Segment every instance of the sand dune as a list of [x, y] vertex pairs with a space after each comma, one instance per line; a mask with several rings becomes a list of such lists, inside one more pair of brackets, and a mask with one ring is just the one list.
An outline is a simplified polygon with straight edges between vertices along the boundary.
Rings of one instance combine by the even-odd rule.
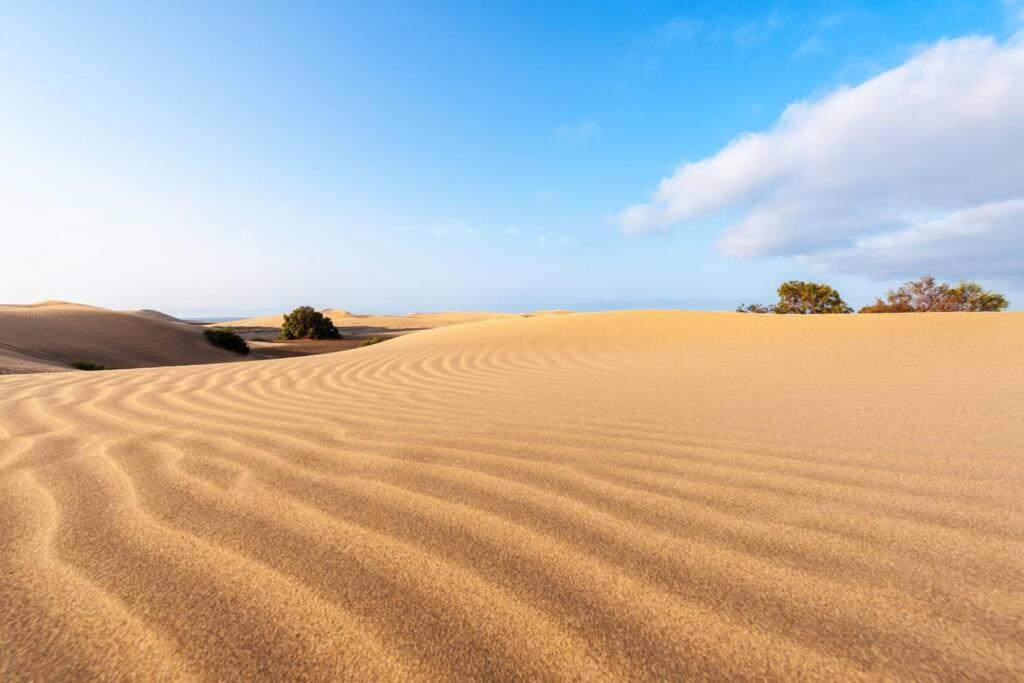
[[59, 301], [47, 301], [31, 305], [0, 305], [0, 374], [70, 370], [69, 363], [80, 360], [91, 361], [113, 368], [125, 368], [221, 362], [239, 359], [236, 354], [214, 347], [202, 337], [201, 330], [156, 311], [142, 311], [124, 312]]
[[159, 311], [150, 309], [139, 309], [141, 310], [131, 311], [131, 313], [148, 317], [166, 322], [179, 323], [187, 323], [187, 321], [183, 320]]
[[274, 361], [0, 378], [0, 679], [126, 678], [280, 679], [858, 679], [1020, 680], [1024, 675], [1024, 367], [1024, 314], [756, 316], [666, 312], [618, 312], [494, 320], [427, 331], [354, 351]]
[[[533, 313], [507, 313], [452, 311], [429, 313], [414, 313], [403, 315], [356, 314], [343, 309], [323, 309], [323, 313], [327, 316], [341, 329], [343, 334], [348, 330], [368, 329], [398, 332], [427, 329], [488, 320], [520, 318], [557, 313], [563, 313], [567, 311], [541, 311]], [[282, 324], [282, 315], [269, 315], [231, 321], [216, 324], [235, 327], [280, 328]]]

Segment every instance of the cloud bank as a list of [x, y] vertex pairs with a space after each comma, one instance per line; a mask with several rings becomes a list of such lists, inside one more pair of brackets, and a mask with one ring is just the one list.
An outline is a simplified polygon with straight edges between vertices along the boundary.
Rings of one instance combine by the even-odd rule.
[[1019, 41], [1000, 44], [989, 38], [971, 37], [935, 43], [903, 64], [856, 86], [839, 88], [817, 101], [789, 105], [771, 131], [741, 136], [711, 157], [682, 165], [660, 183], [651, 201], [626, 208], [618, 217], [622, 230], [630, 235], [661, 231], [718, 217], [736, 218], [718, 239], [719, 251], [737, 257], [793, 256], [831, 270], [883, 278], [910, 276], [925, 272], [953, 276], [1005, 276], [1024, 279], [1024, 45]]

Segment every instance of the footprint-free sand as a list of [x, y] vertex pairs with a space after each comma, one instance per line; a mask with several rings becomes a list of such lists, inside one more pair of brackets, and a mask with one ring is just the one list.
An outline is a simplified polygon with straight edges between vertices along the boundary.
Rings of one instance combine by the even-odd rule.
[[827, 316], [774, 316], [673, 312], [615, 312], [500, 319], [440, 328], [345, 352], [268, 361], [0, 377], [0, 680], [128, 679], [273, 680], [514, 679], [873, 679], [1020, 680], [1024, 670], [1024, 315], [1012, 313]]
[[113, 368], [126, 368], [225, 362], [240, 358], [237, 354], [213, 346], [203, 337], [201, 328], [156, 311], [118, 311], [62, 301], [45, 301], [29, 305], [0, 305], [0, 374], [67, 371], [73, 361], [89, 361]]

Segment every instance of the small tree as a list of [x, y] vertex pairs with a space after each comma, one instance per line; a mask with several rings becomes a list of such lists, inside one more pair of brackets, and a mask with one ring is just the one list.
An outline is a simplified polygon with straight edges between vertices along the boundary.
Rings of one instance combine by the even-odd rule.
[[758, 304], [742, 305], [737, 308], [737, 312], [748, 313], [807, 314], [843, 314], [852, 313], [853, 309], [846, 304], [835, 289], [828, 285], [794, 280], [783, 283], [778, 289], [779, 302], [770, 306]]
[[338, 330], [331, 319], [309, 306], [300, 306], [291, 313], [283, 316], [283, 323], [280, 336], [283, 339], [316, 339], [341, 338]]
[[981, 285], [972, 281], [961, 281], [957, 286], [949, 290], [950, 298], [959, 304], [957, 310], [977, 312], [995, 312], [1003, 310], [1009, 306], [1009, 302], [1004, 295], [995, 292], [985, 291]]
[[955, 287], [942, 283], [937, 283], [933, 276], [925, 276], [887, 292], [885, 300], [878, 298], [875, 303], [860, 310], [861, 313], [939, 312], [970, 312], [999, 311], [1008, 307], [1009, 303], [1003, 295], [985, 290], [976, 282], [962, 281]]

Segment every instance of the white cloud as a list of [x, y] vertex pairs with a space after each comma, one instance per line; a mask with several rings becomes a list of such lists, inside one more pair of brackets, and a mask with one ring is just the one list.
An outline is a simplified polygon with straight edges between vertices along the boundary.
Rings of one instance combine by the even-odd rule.
[[589, 139], [600, 133], [600, 127], [596, 122], [589, 120], [579, 122], [563, 124], [559, 126], [553, 131], [553, 135], [558, 139], [580, 141]]
[[815, 264], [835, 272], [850, 272], [878, 278], [893, 278], [925, 272], [954, 279], [972, 274], [982, 274], [1018, 281], [1024, 273], [1024, 249], [1020, 246], [1024, 237], [1024, 198], [995, 202], [952, 212], [938, 219], [920, 222], [904, 229], [859, 239], [851, 246], [815, 255]]
[[733, 256], [791, 255], [809, 262], [867, 274], [912, 275], [943, 264], [972, 249], [971, 276], [1005, 271], [1004, 265], [1024, 255], [1024, 221], [1011, 219], [1020, 214], [1019, 200], [1024, 200], [1024, 44], [999, 44], [989, 38], [971, 37], [934, 44], [902, 65], [878, 75], [857, 86], [839, 88], [818, 101], [791, 104], [771, 131], [741, 136], [711, 157], [682, 165], [661, 182], [651, 201], [628, 208], [619, 217], [623, 231], [634, 235], [721, 217], [737, 217], [718, 240], [719, 250]]

